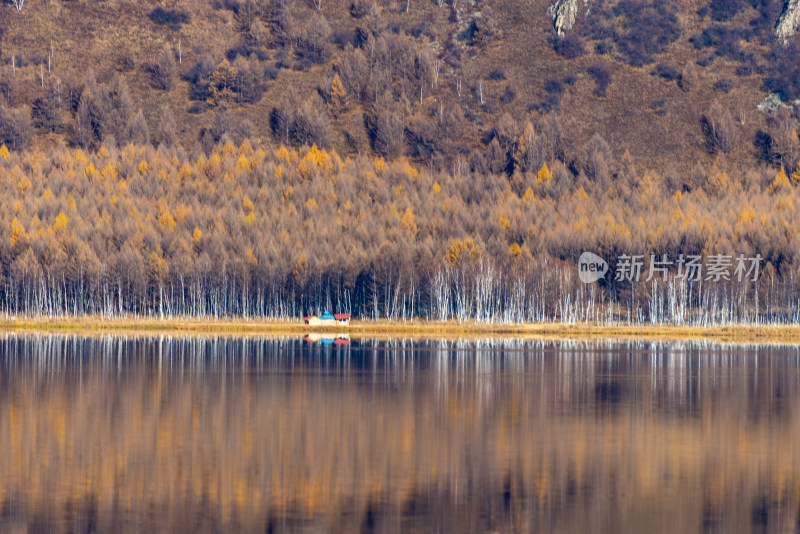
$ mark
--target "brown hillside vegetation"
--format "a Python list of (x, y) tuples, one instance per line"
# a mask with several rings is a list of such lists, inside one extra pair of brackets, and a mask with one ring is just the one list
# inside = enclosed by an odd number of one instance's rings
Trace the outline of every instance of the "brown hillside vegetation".
[[(402, 153), (422, 164), (451, 169), (461, 158), (479, 171), (495, 137), (503, 149), (504, 117), (514, 117), (519, 130), (555, 111), (566, 128), (569, 142), (559, 157), (575, 172), (580, 172), (580, 150), (594, 135), (602, 135), (617, 159), (627, 150), (639, 166), (688, 172), (696, 161), (708, 167), (717, 153), (741, 166), (783, 158), (781, 134), (794, 129), (794, 118), (760, 112), (755, 107), (772, 90), (788, 101), (798, 96), (793, 77), (796, 39), (783, 46), (771, 36), (783, 4), (778, 0), (725, 2), (595, 1), (588, 17), (580, 16), (575, 30), (556, 40), (545, 1), (485, 0), (480, 2), (332, 0), (193, 0), (166, 5), (158, 2), (29, 0), (20, 12), (5, 4), (0, 19), (0, 106), (33, 110), (34, 145), (48, 146), (60, 137), (73, 144), (95, 149), (110, 136), (120, 144), (143, 136), (142, 125), (147, 124), (149, 142), (170, 144), (178, 139), (186, 149), (200, 143), (206, 150), (226, 134), (239, 143), (245, 137), (335, 148), (341, 154), (370, 153), (393, 157)], [(726, 141), (720, 144), (708, 121), (724, 122)], [(145, 119), (132, 128), (140, 108)]]
[[(793, 100), (800, 95), (797, 38), (778, 43), (773, 34), (783, 3), (769, 0), (729, 2), (597, 1), (568, 33), (557, 38), (544, 1), (418, 2), (239, 0), (188, 1), (178, 4), (28, 0), (21, 11), (3, 4), (0, 30), (0, 186), (6, 208), (0, 216), (0, 257), (3, 280), (0, 301), (7, 313), (293, 316), (330, 306), (366, 317), (502, 320), (617, 320), (713, 323), (740, 320), (797, 321), (800, 317), (795, 291), (800, 143)], [(761, 255), (763, 276), (757, 284), (686, 284), (668, 278), (637, 286), (612, 280), (588, 287), (577, 281), (574, 262), (587, 249), (614, 261), (623, 255)]]

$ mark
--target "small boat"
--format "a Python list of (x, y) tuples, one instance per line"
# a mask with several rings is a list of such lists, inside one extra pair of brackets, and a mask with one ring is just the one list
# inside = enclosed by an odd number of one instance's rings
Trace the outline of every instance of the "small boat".
[(304, 317), (304, 324), (311, 326), (334, 326), (347, 327), (350, 323), (351, 315), (347, 313), (333, 314), (326, 309), (321, 316), (312, 315)]

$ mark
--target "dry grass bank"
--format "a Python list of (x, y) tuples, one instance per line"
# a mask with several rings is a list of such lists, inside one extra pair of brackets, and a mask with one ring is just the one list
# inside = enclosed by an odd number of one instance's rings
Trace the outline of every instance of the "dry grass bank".
[(313, 332), (348, 333), (352, 338), (367, 337), (439, 338), (470, 337), (523, 337), (585, 339), (598, 338), (612, 338), (654, 340), (703, 340), (748, 343), (775, 343), (800, 344), (800, 325), (761, 326), (749, 325), (735, 325), (722, 327), (660, 326), (597, 325), (588, 323), (572, 324), (551, 323), (537, 324), (486, 324), (471, 322), (413, 320), (409, 321), (354, 321), (350, 327), (309, 327), (298, 321), (287, 321), (252, 319), (217, 319), (175, 318), (170, 319), (144, 318), (127, 318), (107, 319), (89, 316), (77, 318), (8, 318), (0, 321), (0, 329), (7, 332), (58, 332), (93, 335), (109, 334), (240, 335), (301, 335)]

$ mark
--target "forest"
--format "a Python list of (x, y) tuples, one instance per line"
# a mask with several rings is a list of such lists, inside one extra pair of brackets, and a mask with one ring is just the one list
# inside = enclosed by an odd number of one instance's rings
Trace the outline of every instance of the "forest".
[[(383, 1), (192, 0), (178, 7), (145, 3), (52, 0), (3, 3), (0, 23), (0, 192), (6, 209), (0, 212), (0, 307), (7, 315), (295, 318), (329, 308), (366, 318), (498, 321), (643, 322), (709, 325), (733, 322), (798, 322), (800, 295), (795, 289), (800, 158), (797, 66), (798, 38), (773, 36), (784, 2), (771, 0), (675, 4), (658, 0), (598, 1), (564, 34), (555, 32), (545, 1), (531, 8), (513, 0), (404, 2)], [(576, 261), (587, 250), (613, 263), (622, 255), (759, 255), (764, 259), (758, 281), (686, 281), (672, 276), (635, 284), (610, 276), (591, 286), (579, 281)]]
[[(0, 148), (0, 194), (8, 207), (0, 215), (0, 262), (2, 269), (0, 305), (7, 314), (43, 315), (296, 317), (325, 308), (347, 311), (362, 318), (504, 321), (640, 321), (709, 324), (743, 321), (789, 322), (799, 320), (798, 294), (793, 281), (798, 274), (799, 171), (731, 173), (721, 166), (691, 177), (691, 191), (674, 177), (624, 166), (614, 181), (576, 177), (558, 159), (534, 171), (514, 173), (430, 172), (400, 158), (389, 162), (380, 157), (343, 158), (331, 149), (254, 146), (247, 139), (238, 147), (229, 141), (208, 153), (190, 154), (178, 148), (144, 146), (102, 147), (95, 153), (69, 147), (16, 153)], [(675, 276), (634, 283), (609, 277), (590, 286), (578, 281), (577, 260), (583, 250), (595, 251), (610, 261), (624, 254), (759, 254), (765, 259), (758, 281), (680, 281)], [(521, 147), (546, 143), (530, 124), (516, 141), (516, 157), (525, 158)]]

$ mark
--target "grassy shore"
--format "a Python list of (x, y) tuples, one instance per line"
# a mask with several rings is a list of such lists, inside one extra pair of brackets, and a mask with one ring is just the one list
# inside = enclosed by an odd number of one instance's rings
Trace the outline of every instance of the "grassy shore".
[(60, 332), (80, 334), (173, 334), (196, 335), (303, 335), (311, 332), (348, 333), (353, 338), (397, 337), (442, 338), (485, 337), (524, 337), (581, 339), (606, 338), (677, 340), (700, 339), (731, 342), (800, 344), (800, 325), (784, 326), (762, 326), (740, 325), (710, 328), (677, 326), (611, 326), (582, 323), (576, 324), (549, 323), (545, 324), (482, 324), (473, 322), (404, 321), (354, 321), (349, 328), (331, 327), (308, 327), (300, 321), (280, 321), (233, 319), (198, 319), (176, 318), (172, 319), (140, 318), (105, 319), (97, 317), (74, 318), (11, 318), (0, 320), (0, 329), (10, 332)]

